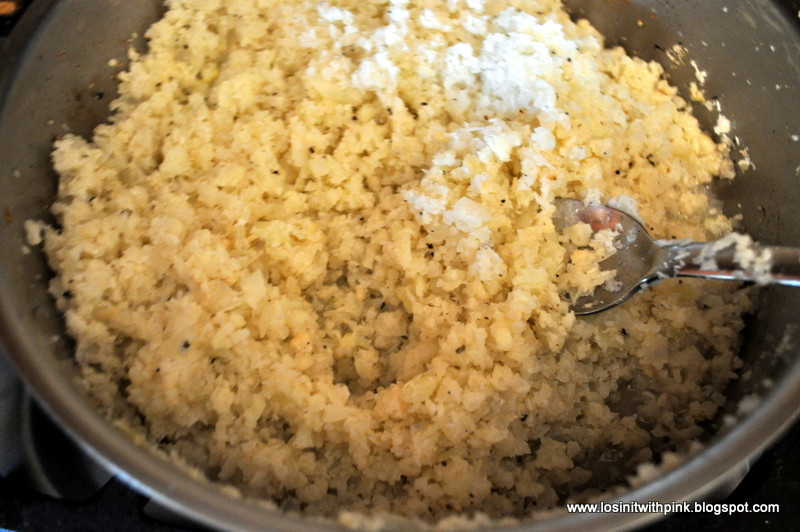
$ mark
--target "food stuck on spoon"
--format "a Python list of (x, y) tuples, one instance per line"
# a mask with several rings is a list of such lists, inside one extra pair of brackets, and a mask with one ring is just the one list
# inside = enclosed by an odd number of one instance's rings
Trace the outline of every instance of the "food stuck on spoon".
[(591, 294), (578, 297), (571, 306), (576, 315), (592, 314), (615, 307), (650, 283), (669, 277), (690, 277), (800, 286), (800, 249), (780, 246), (764, 246), (754, 242), (746, 235), (732, 233), (718, 240), (705, 243), (688, 240), (676, 240), (658, 241), (652, 238), (642, 224), (626, 213), (606, 205), (588, 204), (576, 199), (560, 198), (555, 201), (556, 208), (553, 221), (557, 229), (562, 230), (579, 223), (587, 224), (594, 233), (604, 230), (615, 231), (614, 245), (615, 253), (599, 263), (604, 271), (616, 270), (615, 278), (596, 288)]

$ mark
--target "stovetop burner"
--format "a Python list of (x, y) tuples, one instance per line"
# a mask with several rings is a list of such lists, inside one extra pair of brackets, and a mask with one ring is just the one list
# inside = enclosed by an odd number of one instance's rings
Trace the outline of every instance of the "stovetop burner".
[(8, 34), (13, 26), (24, 10), (28, 3), (26, 0), (0, 0), (0, 36), (4, 36)]

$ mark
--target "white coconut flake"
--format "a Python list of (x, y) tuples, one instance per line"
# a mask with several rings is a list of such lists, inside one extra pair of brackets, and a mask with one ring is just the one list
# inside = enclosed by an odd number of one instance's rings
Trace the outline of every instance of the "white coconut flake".
[(491, 214), (480, 204), (466, 197), (462, 197), (453, 205), (452, 209), (444, 213), (443, 221), (466, 233), (470, 233), (475, 231), (482, 227), (485, 223), (491, 219)]

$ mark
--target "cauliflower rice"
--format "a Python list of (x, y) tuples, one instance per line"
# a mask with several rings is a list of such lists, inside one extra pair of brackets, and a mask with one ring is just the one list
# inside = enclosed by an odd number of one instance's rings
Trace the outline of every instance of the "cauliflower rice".
[(573, 498), (595, 496), (666, 452), (687, 450), (724, 402), (722, 391), (735, 374), (742, 314), (750, 305), (747, 291), (722, 283), (669, 280), (611, 311), (577, 319), (568, 302), (613, 278), (596, 264), (614, 248), (583, 224), (558, 234), (551, 220), (554, 198), (567, 197), (630, 206), (657, 238), (713, 239), (731, 231), (730, 221), (712, 207), (703, 186), (716, 177), (734, 177), (727, 146), (704, 134), (658, 66), (604, 47), (601, 36), (585, 21), (572, 22), (556, 0), (338, 0), (327, 2), (260, 0), (170, 0), (164, 18), (148, 30), (149, 51), (132, 55), (108, 124), (98, 126), (91, 141), (70, 135), (58, 141), (52, 159), (61, 178), (54, 212), (59, 227), (43, 229), (44, 249), (56, 272), (50, 288), (66, 318), (87, 392), (98, 408), (205, 472), (209, 478), (237, 486), (247, 496), (275, 500), (282, 509), (332, 516), (341, 511), (395, 514), (432, 521), (456, 514), (523, 517)]

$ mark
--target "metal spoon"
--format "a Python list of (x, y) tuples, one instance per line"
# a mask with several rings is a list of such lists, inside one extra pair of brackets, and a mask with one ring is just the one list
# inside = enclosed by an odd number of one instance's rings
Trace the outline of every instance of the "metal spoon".
[(759, 245), (743, 235), (730, 236), (714, 242), (703, 243), (686, 240), (670, 241), (655, 241), (638, 221), (622, 211), (604, 205), (586, 205), (580, 199), (555, 199), (556, 209), (552, 219), (559, 232), (579, 222), (588, 223), (594, 233), (607, 228), (616, 232), (614, 244), (618, 251), (598, 264), (603, 271), (616, 270), (614, 282), (597, 287), (592, 294), (580, 297), (570, 305), (576, 315), (586, 315), (609, 309), (623, 302), (643, 287), (661, 279), (673, 277), (689, 277), (756, 282), (760, 284), (779, 284), (800, 287), (800, 248)]

